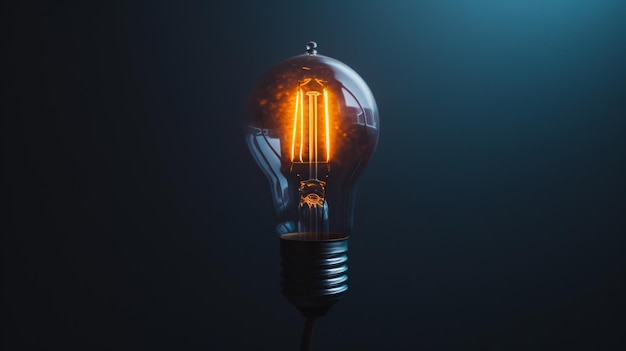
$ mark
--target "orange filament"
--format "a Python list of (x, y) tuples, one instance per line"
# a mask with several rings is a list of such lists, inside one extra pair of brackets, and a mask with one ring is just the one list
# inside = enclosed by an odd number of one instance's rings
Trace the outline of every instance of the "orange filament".
[[(328, 93), (322, 80), (307, 78), (301, 82), (296, 93), (292, 132), (291, 149), (291, 161), (294, 163), (305, 163), (309, 164), (326, 163), (330, 162), (330, 126)], [(304, 94), (308, 97), (306, 107), (305, 104)], [(312, 88), (322, 88), (322, 93)], [(318, 98), (322, 95), (322, 99)]]

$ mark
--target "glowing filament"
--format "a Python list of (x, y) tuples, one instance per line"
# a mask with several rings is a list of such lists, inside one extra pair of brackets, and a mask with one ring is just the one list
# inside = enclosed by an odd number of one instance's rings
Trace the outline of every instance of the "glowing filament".
[[(330, 138), (329, 115), (329, 106), (328, 93), (322, 80), (307, 78), (301, 82), (296, 93), (291, 145), (291, 161), (294, 163), (305, 163), (309, 164), (326, 163), (330, 162)], [(321, 88), (322, 92), (312, 89), (309, 84), (316, 88), (315, 83)], [(307, 96), (306, 105), (305, 104), (305, 95)]]

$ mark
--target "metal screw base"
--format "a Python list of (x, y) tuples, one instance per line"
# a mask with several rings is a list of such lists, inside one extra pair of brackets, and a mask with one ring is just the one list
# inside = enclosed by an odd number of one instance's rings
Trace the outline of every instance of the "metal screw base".
[(315, 233), (293, 233), (280, 236), (280, 246), (282, 273), (282, 292), (286, 297), (300, 312), (305, 318), (324, 316), (333, 305), (342, 298), (348, 288), (347, 281), (347, 244), (348, 236), (343, 234)]

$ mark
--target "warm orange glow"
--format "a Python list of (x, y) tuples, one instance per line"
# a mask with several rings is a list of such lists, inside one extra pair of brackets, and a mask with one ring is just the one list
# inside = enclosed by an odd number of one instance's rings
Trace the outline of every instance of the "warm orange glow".
[(299, 89), (296, 94), (295, 103), (294, 116), (293, 131), (292, 135), (291, 154), (291, 160), (293, 163), (294, 159), (294, 154), (296, 137), (296, 133), (298, 117), (298, 112), (299, 102), (301, 91), (301, 89)]
[[(330, 147), (331, 143), (330, 132), (329, 95), (324, 83), (321, 79), (315, 79), (307, 78), (300, 82), (295, 98), (295, 106), (293, 114), (291, 149), (291, 162), (313, 164), (330, 162)], [(304, 94), (308, 97), (307, 101), (308, 109), (305, 105)], [(322, 88), (322, 94), (316, 89)], [(325, 115), (321, 118), (320, 113)], [(319, 99), (320, 95), (324, 98)], [(321, 103), (323, 108), (318, 105)]]
[(329, 123), (328, 102), (328, 94), (326, 88), (324, 88), (324, 98), (325, 128), (326, 134), (325, 132), (326, 138), (326, 160), (330, 162), (330, 140)]

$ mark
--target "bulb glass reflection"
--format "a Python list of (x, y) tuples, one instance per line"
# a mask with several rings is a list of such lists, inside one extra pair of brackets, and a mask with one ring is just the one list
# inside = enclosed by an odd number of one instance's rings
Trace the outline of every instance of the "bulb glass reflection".
[(277, 234), (297, 233), (316, 238), (338, 233), (349, 235), (352, 231), (357, 180), (365, 168), (377, 146), (379, 131), (378, 109), (372, 93), (365, 81), (352, 68), (333, 58), (317, 54), (315, 43), (309, 43), (305, 53), (287, 59), (269, 70), (262, 76), (249, 99), (246, 111), (246, 141), (255, 160), (269, 181), (275, 214)]

